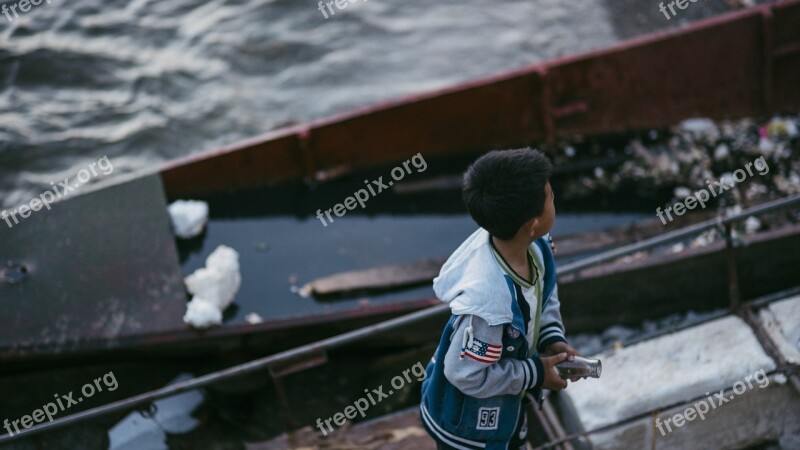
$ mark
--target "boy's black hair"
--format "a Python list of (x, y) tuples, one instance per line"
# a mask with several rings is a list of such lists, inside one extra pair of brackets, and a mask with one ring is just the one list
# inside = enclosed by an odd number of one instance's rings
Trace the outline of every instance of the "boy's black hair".
[(493, 236), (503, 240), (509, 240), (513, 238), (524, 223), (530, 219), (541, 215), (544, 211), (545, 199), (545, 187), (552, 172), (552, 165), (546, 156), (540, 151), (529, 148), (508, 150), (495, 150), (487, 153), (476, 160), (465, 172), (463, 183), (463, 199), (471, 217)]

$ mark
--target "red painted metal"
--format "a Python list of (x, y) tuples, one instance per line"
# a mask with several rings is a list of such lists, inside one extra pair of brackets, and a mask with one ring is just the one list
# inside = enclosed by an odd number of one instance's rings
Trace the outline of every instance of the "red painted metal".
[(761, 16), (754, 11), (727, 17), (722, 21), (701, 24), (689, 30), (670, 32), (625, 44), (614, 50), (565, 61), (547, 64), (548, 78), (552, 91), (551, 109), (574, 103), (588, 104), (584, 111), (554, 119), (557, 136), (610, 134), (628, 130), (667, 126), (688, 117), (701, 116), (716, 118), (737, 117), (762, 113), (763, 93), (760, 35), (762, 30)]
[(412, 96), (274, 132), (244, 142), (166, 164), (161, 171), (169, 198), (205, 194), (268, 185), (290, 180), (306, 179), (323, 180), (354, 170), (402, 160), (420, 151), (426, 156), (478, 153), (489, 149), (533, 144), (581, 135), (599, 135), (668, 126), (688, 117), (699, 116), (721, 119), (763, 115), (800, 109), (800, 0), (795, 0), (727, 14), (674, 30), (627, 41), (604, 50), (548, 61), (480, 80), (468, 82), (434, 92)]

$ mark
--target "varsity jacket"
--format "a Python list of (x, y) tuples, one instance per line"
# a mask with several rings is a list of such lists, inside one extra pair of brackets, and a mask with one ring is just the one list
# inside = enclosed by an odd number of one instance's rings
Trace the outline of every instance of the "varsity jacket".
[[(434, 291), (439, 299), (450, 304), (452, 314), (446, 325), (433, 358), (426, 368), (427, 376), (422, 386), (421, 419), (426, 429), (433, 438), (452, 447), (462, 449), (505, 449), (512, 437), (522, 408), (522, 398), (527, 391), (532, 391), (540, 400), (544, 373), (538, 354), (554, 342), (565, 341), (557, 293), (555, 264), (548, 236), (537, 239), (530, 247), (543, 283), (524, 292), (502, 268), (492, 249), (489, 232), (481, 228), (471, 235), (449, 258), (434, 281)], [(526, 323), (520, 304), (527, 309), (530, 305), (530, 320)], [(535, 328), (537, 314), (541, 319), (539, 332)]]

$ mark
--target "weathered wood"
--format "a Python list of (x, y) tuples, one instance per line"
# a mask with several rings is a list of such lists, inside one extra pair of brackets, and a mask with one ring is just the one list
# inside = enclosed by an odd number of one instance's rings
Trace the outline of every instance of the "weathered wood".
[(303, 286), (300, 290), (300, 294), (304, 296), (314, 296), (318, 299), (330, 299), (334, 297), (364, 293), (373, 293), (417, 286), (431, 282), (434, 277), (438, 275), (440, 268), (447, 258), (435, 258), (410, 263), (374, 268), (358, 271), (349, 271), (317, 279)]

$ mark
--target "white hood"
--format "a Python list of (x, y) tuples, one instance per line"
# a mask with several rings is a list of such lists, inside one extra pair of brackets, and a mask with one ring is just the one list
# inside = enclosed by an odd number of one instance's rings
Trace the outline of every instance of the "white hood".
[(505, 274), (495, 259), (489, 239), (490, 235), (485, 229), (479, 228), (457, 248), (441, 268), (439, 276), (433, 279), (433, 289), (439, 299), (449, 303), (453, 314), (458, 315), (470, 314), (479, 316), (491, 326), (512, 322), (512, 306), (513, 298)]

